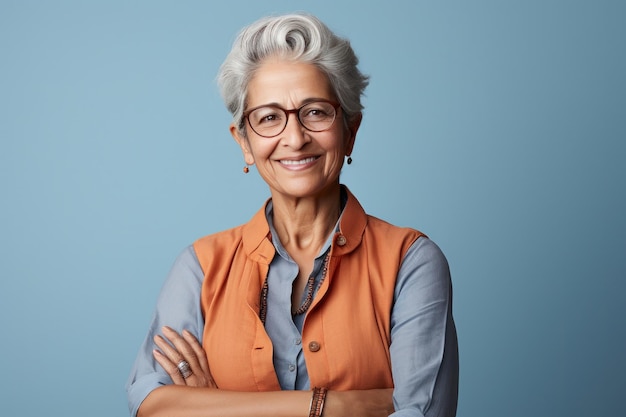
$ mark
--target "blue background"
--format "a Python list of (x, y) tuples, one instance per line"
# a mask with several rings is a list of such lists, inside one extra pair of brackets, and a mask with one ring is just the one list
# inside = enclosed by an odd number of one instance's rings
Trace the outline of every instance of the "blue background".
[(242, 156), (228, 132), (229, 118), (213, 81), (238, 29), (266, 14), (304, 9), (319, 15), (334, 31), (350, 38), (371, 81), (365, 101), (365, 115), (351, 166), (344, 168), (343, 178), (369, 212), (394, 223), (420, 228), (441, 246), (449, 259), (453, 275), (461, 364), (459, 417), (622, 415), (626, 368), (626, 190), (626, 3), (619, 1), (432, 1), (337, 2), (61, 1), (0, 1), (0, 370), (0, 414), (8, 416), (127, 416), (124, 383), (149, 321), (158, 291), (176, 255), (195, 238), (245, 222), (262, 204), (269, 192), (254, 170), (244, 176)]

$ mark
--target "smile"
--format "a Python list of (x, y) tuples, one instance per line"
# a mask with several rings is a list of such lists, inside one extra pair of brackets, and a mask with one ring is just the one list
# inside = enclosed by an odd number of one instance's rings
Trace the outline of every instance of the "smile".
[(318, 158), (316, 157), (310, 157), (300, 160), (280, 160), (280, 163), (286, 165), (293, 165), (291, 166), (304, 165), (310, 163), (316, 160)]

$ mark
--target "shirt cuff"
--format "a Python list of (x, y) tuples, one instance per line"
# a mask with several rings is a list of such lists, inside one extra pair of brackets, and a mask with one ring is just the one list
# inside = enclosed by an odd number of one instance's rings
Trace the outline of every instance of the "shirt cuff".
[(415, 409), (405, 409), (394, 412), (388, 416), (390, 417), (424, 417), (424, 413), (423, 415), (419, 410)]
[(127, 390), (128, 404), (131, 417), (136, 417), (138, 409), (149, 393), (157, 388), (172, 382), (163, 380), (163, 375), (158, 373), (151, 373), (140, 378), (135, 381), (129, 386)]

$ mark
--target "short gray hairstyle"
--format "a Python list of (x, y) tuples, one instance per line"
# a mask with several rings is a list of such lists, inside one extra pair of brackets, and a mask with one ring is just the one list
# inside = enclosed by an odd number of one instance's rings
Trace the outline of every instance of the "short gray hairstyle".
[(314, 16), (307, 14), (290, 14), (263, 18), (242, 29), (236, 39), (230, 52), (221, 67), (217, 79), (221, 94), (226, 105), (233, 117), (233, 122), (245, 136), (245, 127), (243, 115), (246, 104), (248, 84), (259, 67), (269, 58), (276, 58), (314, 64), (328, 77), (332, 89), (344, 112), (344, 122), (348, 123), (360, 115), (362, 110), (361, 97), (369, 81), (369, 77), (361, 73), (357, 66), (359, 61), (348, 40), (335, 35), (324, 23)]

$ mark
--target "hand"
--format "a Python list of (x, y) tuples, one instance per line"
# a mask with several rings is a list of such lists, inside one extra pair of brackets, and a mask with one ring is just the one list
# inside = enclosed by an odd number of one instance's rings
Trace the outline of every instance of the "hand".
[[(202, 347), (196, 337), (186, 330), (182, 331), (182, 336), (177, 332), (169, 327), (164, 326), (162, 330), (165, 338), (159, 335), (154, 336), (154, 341), (159, 349), (153, 350), (153, 354), (156, 360), (170, 376), (174, 384), (187, 386), (217, 388), (210, 371), (206, 355)], [(184, 378), (177, 366), (183, 360), (187, 361), (191, 370), (192, 374)]]

